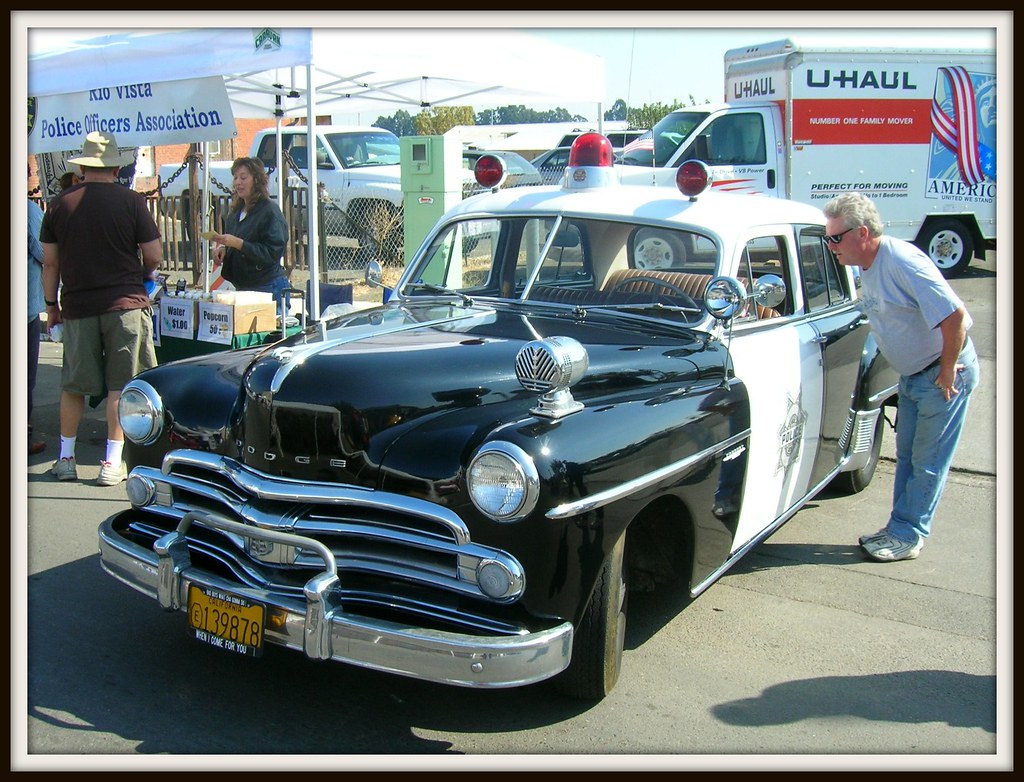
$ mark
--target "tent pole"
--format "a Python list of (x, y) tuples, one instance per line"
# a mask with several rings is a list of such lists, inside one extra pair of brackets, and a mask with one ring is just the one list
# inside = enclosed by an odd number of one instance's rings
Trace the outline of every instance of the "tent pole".
[(282, 164), (282, 141), (280, 132), (281, 126), (281, 116), (280, 112), (275, 112), (275, 158), (277, 162), (277, 188), (278, 206), (284, 211), (285, 178), (282, 174), (286, 170)]
[(309, 160), (308, 171), (309, 190), (307, 215), (308, 219), (308, 238), (307, 254), (309, 274), (309, 311), (312, 320), (318, 320), (320, 315), (319, 300), (319, 238), (318, 234), (319, 200), (315, 120), (316, 122), (316, 103), (312, 64), (307, 62), (306, 69), (307, 91), (307, 155)]
[[(200, 218), (197, 224), (202, 230), (206, 230), (207, 226), (205, 222), (209, 213), (208, 208), (212, 204), (210, 191), (211, 177), (208, 152), (208, 142), (202, 142), (202, 152), (204, 163), (203, 169), (204, 173), (204, 182), (201, 191), (200, 207), (201, 209)], [(202, 239), (203, 289), (205, 294), (210, 291), (209, 239)]]

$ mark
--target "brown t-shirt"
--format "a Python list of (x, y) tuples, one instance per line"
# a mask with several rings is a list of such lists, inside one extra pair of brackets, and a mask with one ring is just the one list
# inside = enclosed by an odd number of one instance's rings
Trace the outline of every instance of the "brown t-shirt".
[(146, 205), (145, 197), (121, 184), (101, 182), (85, 182), (62, 192), (47, 208), (40, 232), (40, 242), (58, 244), (61, 287), (60, 299), (63, 319), (84, 318), (120, 310), (145, 308), (151, 303), (144, 287), (144, 270), (138, 245), (161, 238), (160, 232)]

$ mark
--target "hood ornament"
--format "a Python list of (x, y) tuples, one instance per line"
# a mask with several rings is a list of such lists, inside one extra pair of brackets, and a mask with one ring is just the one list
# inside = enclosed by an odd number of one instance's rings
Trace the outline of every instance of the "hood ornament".
[(515, 367), (517, 379), (526, 390), (542, 393), (538, 406), (530, 410), (534, 415), (557, 419), (582, 410), (584, 405), (574, 399), (568, 389), (583, 377), (589, 366), (588, 354), (582, 344), (572, 338), (557, 336), (529, 342), (521, 348), (516, 358)]

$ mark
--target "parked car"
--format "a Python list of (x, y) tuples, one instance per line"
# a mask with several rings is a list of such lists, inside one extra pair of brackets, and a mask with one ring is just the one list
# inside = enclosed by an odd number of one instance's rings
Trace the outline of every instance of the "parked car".
[[(194, 639), (237, 656), (259, 657), (269, 643), (300, 650), (311, 660), (333, 660), (435, 682), (479, 688), (513, 687), (550, 679), (573, 698), (598, 699), (610, 692), (619, 675), (630, 590), (673, 589), (672, 606), (698, 596), (827, 486), (858, 492), (872, 481), (883, 435), (883, 407), (894, 402), (897, 376), (876, 350), (850, 269), (839, 265), (827, 247), (821, 210), (781, 199), (707, 191), (707, 166), (691, 161), (680, 166), (680, 190), (617, 184), (608, 140), (594, 133), (576, 140), (563, 187), (501, 189), (460, 202), (440, 218), (383, 305), (317, 322), (273, 345), (197, 357), (144, 371), (125, 387), (120, 402), (130, 503), (99, 527), (100, 564), (109, 574), (174, 611)], [(121, 616), (119, 655), (145, 655), (148, 641)], [(380, 282), (380, 265), (368, 266), (368, 281)]]
[(568, 162), (570, 146), (561, 146), (542, 153), (530, 161), (540, 174), (544, 184), (560, 184)]
[[(611, 144), (613, 152), (621, 152), (624, 147), (647, 132), (645, 129), (628, 129), (630, 130), (612, 131), (606, 131), (604, 135), (607, 137)], [(570, 147), (574, 142), (578, 138), (585, 133), (596, 132), (594, 129), (586, 130), (582, 130), (573, 131), (564, 135), (557, 146), (560, 147)]]
[(533, 165), (520, 154), (510, 151), (504, 151), (484, 150), (472, 148), (463, 151), (463, 167), (465, 174), (463, 190), (464, 198), (487, 190), (479, 185), (473, 174), (474, 168), (478, 160), (485, 155), (491, 155), (501, 158), (504, 162), (508, 174), (502, 187), (514, 187), (545, 184), (541, 175)]

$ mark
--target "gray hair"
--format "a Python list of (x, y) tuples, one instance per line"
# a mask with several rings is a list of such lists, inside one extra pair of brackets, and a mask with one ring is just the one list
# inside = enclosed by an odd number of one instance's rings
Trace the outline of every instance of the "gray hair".
[(870, 236), (877, 237), (883, 235), (883, 225), (878, 211), (873, 202), (865, 196), (858, 192), (849, 192), (836, 197), (827, 203), (823, 209), (825, 216), (829, 218), (842, 220), (846, 228), (867, 227)]

